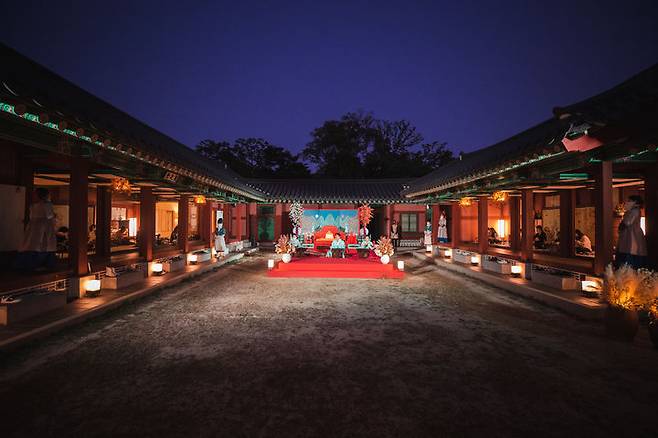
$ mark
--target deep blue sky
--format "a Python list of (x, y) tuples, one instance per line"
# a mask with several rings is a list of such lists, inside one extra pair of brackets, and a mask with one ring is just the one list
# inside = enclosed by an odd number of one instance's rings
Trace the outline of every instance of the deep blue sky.
[(447, 141), (452, 149), (468, 151), (495, 143), (551, 116), (551, 107), (569, 104), (610, 87), (658, 61), (658, 1), (522, 1), (514, 2), (426, 1), (368, 2), (364, 1), (252, 2), (248, 1), (170, 2), (76, 1), (70, 6), (51, 0), (47, 2), (13, 2), (3, 5), (1, 40), (77, 84), (191, 147), (204, 138), (233, 140), (238, 137), (259, 136), (298, 152), (309, 139), (309, 132), (326, 120), (356, 109), (373, 111), (376, 117), (411, 120), (428, 140)]

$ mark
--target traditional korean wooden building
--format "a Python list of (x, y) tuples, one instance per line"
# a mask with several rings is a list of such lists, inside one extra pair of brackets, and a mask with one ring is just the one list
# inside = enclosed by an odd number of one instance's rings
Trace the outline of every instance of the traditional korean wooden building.
[[(449, 224), (450, 245), (456, 248), (580, 272), (600, 274), (612, 260), (617, 237), (617, 227), (622, 215), (621, 204), (630, 195), (639, 195), (644, 199), (643, 220), (652, 266), (658, 266), (658, 227), (656, 212), (658, 205), (658, 168), (657, 164), (658, 126), (658, 66), (654, 66), (623, 83), (603, 93), (572, 105), (555, 109), (553, 118), (501, 142), (465, 155), (443, 167), (411, 183), (404, 193), (407, 198), (434, 205), (436, 219), (440, 210), (445, 210)], [(592, 252), (576, 247), (575, 236), (576, 229), (588, 236), (592, 243)], [(538, 224), (548, 233), (548, 243), (539, 248), (532, 244)]]

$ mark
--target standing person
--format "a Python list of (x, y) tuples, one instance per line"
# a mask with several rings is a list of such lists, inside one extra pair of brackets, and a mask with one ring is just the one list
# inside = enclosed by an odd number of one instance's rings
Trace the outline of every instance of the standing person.
[(399, 234), (397, 221), (393, 220), (391, 226), (391, 231), (390, 236), (394, 248), (397, 248), (399, 243)]
[(444, 210), (443, 212), (442, 210), (440, 216), (438, 223), (438, 233), (437, 235), (439, 243), (447, 243), (448, 241), (447, 225), (447, 221)]
[(619, 225), (619, 237), (615, 261), (615, 266), (619, 267), (626, 264), (635, 269), (646, 267), (647, 263), (647, 250), (645, 237), (640, 225), (641, 215), (641, 209), (644, 202), (640, 196), (634, 195), (629, 197), (624, 206), (625, 212), (622, 220)]
[(424, 232), (424, 244), (425, 246), (432, 245), (432, 229), (431, 222), (427, 220)]
[(56, 261), (55, 253), (57, 248), (57, 241), (55, 227), (56, 217), (50, 197), (49, 191), (44, 188), (37, 188), (35, 192), (38, 200), (30, 206), (29, 213), (29, 221), (27, 225), (22, 251), (17, 260), (16, 266), (20, 269), (28, 269), (30, 270), (42, 267), (52, 268)]
[(224, 256), (228, 255), (228, 249), (225, 242), (225, 230), (223, 227), (223, 219), (219, 218), (217, 222), (217, 226), (215, 232), (215, 249), (217, 253), (221, 252)]

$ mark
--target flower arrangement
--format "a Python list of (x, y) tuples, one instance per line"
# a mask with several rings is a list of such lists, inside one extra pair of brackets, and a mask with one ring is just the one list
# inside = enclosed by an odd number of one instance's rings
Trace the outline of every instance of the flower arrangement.
[(302, 223), (302, 219), (304, 214), (304, 209), (300, 202), (293, 202), (290, 209), (289, 216), (293, 227), (297, 228), (301, 227)]
[(373, 216), (373, 211), (371, 207), (367, 204), (362, 204), (358, 209), (358, 214), (359, 222), (365, 227), (369, 224)]
[(612, 265), (608, 265), (605, 272), (605, 281), (602, 295), (602, 299), (612, 306), (618, 307), (630, 310), (649, 309), (653, 308), (657, 305), (656, 301), (658, 298), (658, 273), (645, 269), (634, 270), (631, 266), (625, 265), (616, 270), (613, 269)]
[(385, 255), (392, 256), (394, 253), (394, 248), (391, 241), (388, 237), (380, 237), (375, 246), (375, 250), (374, 251), (377, 256), (381, 257)]
[(115, 193), (120, 193), (131, 194), (131, 186), (129, 180), (125, 178), (117, 177), (111, 180), (111, 191)]
[(275, 252), (278, 254), (293, 254), (297, 248), (293, 245), (287, 235), (281, 235), (278, 240), (275, 246)]

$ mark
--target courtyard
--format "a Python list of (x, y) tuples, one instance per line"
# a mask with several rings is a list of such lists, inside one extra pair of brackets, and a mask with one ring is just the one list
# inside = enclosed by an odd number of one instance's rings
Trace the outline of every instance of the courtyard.
[(409, 258), (405, 280), (295, 279), (266, 277), (266, 256), (258, 255), (164, 291), (1, 358), (0, 373), (3, 436), (376, 436), (656, 436), (655, 410), (658, 393), (658, 356), (642, 330), (633, 345), (606, 340), (599, 324), (580, 321), (549, 308)]

